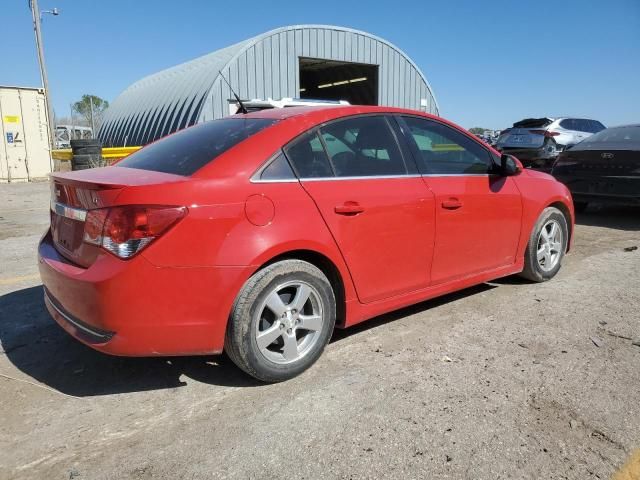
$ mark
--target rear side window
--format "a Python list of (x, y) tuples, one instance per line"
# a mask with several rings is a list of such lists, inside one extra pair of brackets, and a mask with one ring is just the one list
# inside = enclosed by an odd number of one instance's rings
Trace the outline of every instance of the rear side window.
[(149, 145), (119, 162), (116, 166), (134, 168), (187, 176), (191, 175), (229, 149), (253, 135), (276, 122), (276, 120), (237, 117), (211, 121), (183, 130)]
[(313, 178), (332, 177), (333, 173), (322, 144), (315, 131), (313, 131), (302, 135), (284, 149), (287, 157), (292, 164), (297, 174), (301, 178)]
[(566, 129), (571, 130), (590, 133), (596, 133), (605, 129), (604, 125), (598, 121), (587, 119), (565, 119), (560, 122), (560, 126)]
[(418, 155), (418, 167), (421, 174), (444, 175), (486, 174), (491, 172), (493, 168), (493, 163), (487, 150), (472, 139), (448, 126), (430, 120), (413, 117), (403, 117), (417, 149)]
[(320, 134), (326, 147), (329, 158), (337, 176), (344, 177), (401, 175), (407, 174), (403, 158), (393, 133), (386, 119), (380, 116), (363, 116), (333, 122), (320, 129)]
[(260, 180), (269, 181), (279, 181), (297, 179), (283, 153), (280, 153), (267, 167), (263, 169), (260, 175)]
[(574, 119), (565, 119), (561, 121), (559, 125), (563, 128), (569, 130), (577, 130)]

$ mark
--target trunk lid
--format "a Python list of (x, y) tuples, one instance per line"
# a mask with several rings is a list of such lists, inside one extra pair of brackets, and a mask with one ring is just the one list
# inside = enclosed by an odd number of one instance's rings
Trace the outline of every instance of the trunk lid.
[(175, 182), (187, 180), (183, 176), (116, 166), (62, 173), (54, 173), (51, 177), (51, 232), (55, 247), (61, 255), (77, 265), (88, 267), (94, 262), (100, 250), (99, 247), (84, 242), (85, 219), (89, 210), (104, 208), (118, 205), (117, 198), (124, 188)]
[(543, 146), (545, 139), (544, 134), (538, 133), (533, 133), (532, 130), (537, 130), (542, 131), (542, 129), (512, 128), (502, 141), (502, 146), (509, 148), (539, 148)]
[(545, 137), (543, 132), (550, 126), (553, 120), (544, 116), (543, 118), (530, 118), (514, 123), (512, 128), (508, 132), (499, 142), (501, 147), (512, 148), (538, 148), (544, 146)]

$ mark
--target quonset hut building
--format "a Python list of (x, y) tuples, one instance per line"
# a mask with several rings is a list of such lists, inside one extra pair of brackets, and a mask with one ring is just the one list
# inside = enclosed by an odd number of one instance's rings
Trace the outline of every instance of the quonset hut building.
[(439, 114), (439, 109), (434, 94), (427, 80), (416, 64), (399, 49), (385, 40), (364, 32), (336, 26), (302, 25), (279, 28), (146, 77), (131, 85), (118, 96), (107, 111), (98, 135), (104, 146), (112, 147), (144, 145), (187, 126), (230, 115), (229, 100), (234, 97), (220, 73), (224, 75), (241, 99), (275, 99), (288, 98), (344, 100), (354, 104), (396, 106)]

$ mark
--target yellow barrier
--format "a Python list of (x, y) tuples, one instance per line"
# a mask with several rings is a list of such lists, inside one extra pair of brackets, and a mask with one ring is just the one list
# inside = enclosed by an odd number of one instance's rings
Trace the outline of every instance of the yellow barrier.
[[(134, 146), (130, 147), (120, 147), (102, 148), (102, 157), (106, 159), (120, 159), (125, 157), (141, 148), (141, 146)], [(65, 161), (70, 161), (72, 158), (72, 149), (56, 149), (52, 151), (52, 157), (55, 159)]]
[(55, 149), (51, 151), (52, 158), (59, 160), (66, 161), (70, 161), (72, 157), (72, 150), (70, 149)]
[(130, 147), (122, 147), (102, 148), (102, 154), (103, 158), (112, 159), (118, 159), (123, 158), (129, 155), (143, 147), (139, 146), (132, 146)]
[[(110, 159), (114, 160), (123, 158), (140, 149), (142, 146), (132, 146), (128, 147), (118, 147), (102, 148), (102, 157), (106, 159)], [(72, 149), (56, 149), (52, 151), (52, 158), (63, 161), (71, 161), (72, 157)], [(448, 151), (460, 151), (464, 150), (461, 146), (453, 144), (436, 144), (432, 146), (432, 150), (437, 152)]]

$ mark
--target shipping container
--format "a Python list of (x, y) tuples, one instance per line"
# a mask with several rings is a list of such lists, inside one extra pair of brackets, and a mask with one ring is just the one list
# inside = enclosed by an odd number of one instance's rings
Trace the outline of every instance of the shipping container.
[(52, 162), (49, 141), (48, 125), (44, 90), (40, 88), (0, 86), (0, 134), (2, 138), (0, 142), (0, 182), (22, 182), (41, 179), (45, 179), (52, 170)]

